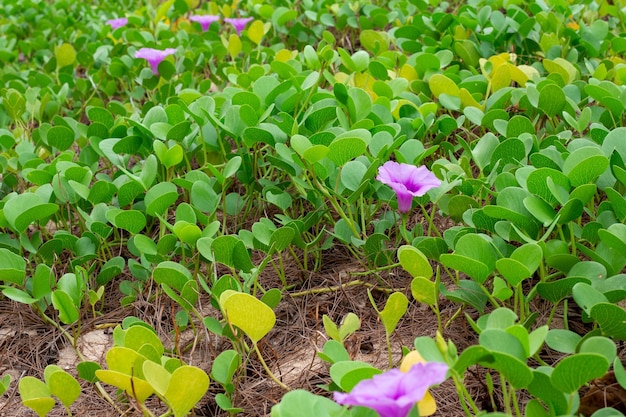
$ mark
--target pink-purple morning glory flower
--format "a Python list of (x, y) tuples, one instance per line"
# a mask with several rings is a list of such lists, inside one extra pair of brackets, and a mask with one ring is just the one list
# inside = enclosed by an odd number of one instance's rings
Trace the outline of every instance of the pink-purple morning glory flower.
[(239, 36), (247, 24), (248, 23), (253, 20), (252, 16), (247, 18), (225, 18), (224, 21), (230, 24), (237, 30), (237, 33)]
[(408, 212), (411, 208), (413, 196), (422, 196), (429, 190), (437, 187), (441, 185), (441, 181), (431, 172), (424, 166), (417, 167), (413, 165), (389, 161), (379, 168), (378, 173), (377, 180), (389, 186), (395, 191), (398, 201), (398, 210), (403, 213)]
[(212, 23), (217, 21), (221, 18), (220, 17), (215, 15), (197, 15), (189, 17), (189, 20), (199, 23), (201, 26), (203, 31), (207, 31)]
[(146, 59), (149, 63), (151, 67), (154, 74), (158, 74), (158, 66), (166, 57), (175, 53), (177, 49), (169, 48), (164, 50), (160, 50), (151, 48), (140, 48), (135, 54), (135, 58)]
[(442, 383), (446, 378), (448, 367), (445, 363), (429, 362), (427, 363), (418, 363), (412, 366), (408, 372), (403, 372), (398, 369), (394, 369), (360, 382), (354, 387), (350, 393), (334, 393), (334, 400), (341, 405), (362, 406), (374, 409), (382, 417), (406, 417), (416, 403), (422, 400), (430, 386)]
[(106, 21), (106, 24), (110, 25), (113, 30), (118, 29), (116, 28), (122, 27), (128, 24), (128, 18), (124, 17), (120, 18), (112, 19)]

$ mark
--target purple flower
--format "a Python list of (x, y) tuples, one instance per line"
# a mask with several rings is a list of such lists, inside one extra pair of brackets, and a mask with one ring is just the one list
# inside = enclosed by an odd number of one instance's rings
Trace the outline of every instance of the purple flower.
[(247, 24), (248, 23), (253, 20), (252, 16), (247, 18), (225, 18), (224, 21), (231, 24), (237, 31), (237, 33), (239, 36)]
[(406, 417), (411, 410), (425, 395), (429, 386), (441, 383), (445, 380), (448, 367), (445, 363), (430, 362), (428, 363), (419, 363), (412, 366), (408, 372), (403, 372), (398, 369), (393, 369), (384, 373), (377, 375), (370, 379), (359, 382), (349, 394), (334, 392), (334, 399), (338, 404), (356, 406), (363, 406), (376, 410), (381, 417)]
[(396, 193), (398, 201), (398, 210), (404, 213), (410, 210), (413, 196), (422, 196), (429, 190), (437, 187), (441, 185), (441, 181), (424, 166), (417, 167), (413, 165), (389, 161), (379, 168), (378, 173), (377, 180), (390, 186)]
[(175, 53), (177, 49), (169, 48), (164, 50), (160, 50), (151, 48), (140, 48), (135, 54), (135, 58), (146, 59), (149, 63), (151, 67), (154, 74), (158, 74), (158, 66), (160, 62), (168, 56)]
[(116, 28), (122, 27), (128, 24), (128, 18), (123, 17), (121, 18), (111, 19), (106, 21), (106, 24), (110, 25), (113, 30), (118, 29)]
[(192, 16), (188, 19), (201, 25), (203, 31), (207, 31), (212, 23), (218, 21), (220, 17), (215, 15), (195, 15), (197, 16)]

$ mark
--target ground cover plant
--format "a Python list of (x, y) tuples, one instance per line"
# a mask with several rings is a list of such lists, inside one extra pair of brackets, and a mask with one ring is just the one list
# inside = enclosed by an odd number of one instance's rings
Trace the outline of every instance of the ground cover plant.
[(623, 365), (626, 330), (626, 126), (626, 17), (622, 1), (475, 0), (467, 2), (396, 0), (386, 2), (167, 0), (100, 2), (5, 0), (0, 9), (0, 110), (0, 413), (7, 415), (286, 416), (623, 416), (626, 411), (626, 372)]

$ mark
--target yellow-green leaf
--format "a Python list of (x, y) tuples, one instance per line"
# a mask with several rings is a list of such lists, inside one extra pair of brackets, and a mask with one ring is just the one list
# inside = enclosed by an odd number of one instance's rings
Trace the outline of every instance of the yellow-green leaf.
[(276, 321), (275, 315), (271, 308), (250, 294), (235, 292), (237, 291), (227, 290), (222, 293), (220, 297), (220, 304), (229, 322), (242, 330), (255, 344), (261, 339), (273, 328)]
[(57, 63), (57, 68), (61, 68), (70, 65), (74, 63), (76, 58), (76, 52), (73, 46), (69, 44), (65, 43), (55, 47), (54, 51)]
[(155, 16), (155, 22), (158, 22), (163, 19), (169, 10), (174, 4), (176, 0), (168, 0), (160, 6), (159, 7)]
[(228, 49), (229, 53), (233, 59), (241, 52), (242, 48), (242, 44), (240, 39), (238, 35), (234, 34), (231, 34), (228, 41)]
[(248, 28), (247, 33), (248, 38), (253, 42), (258, 45), (261, 41), (265, 33), (264, 27), (263, 23), (259, 20), (255, 20)]
[(433, 74), (429, 80), (429, 87), (434, 96), (437, 97), (444, 93), (455, 97), (459, 97), (459, 88), (453, 80), (442, 74)]
[(493, 71), (491, 78), (491, 87), (494, 92), (500, 89), (505, 87), (510, 86), (512, 79), (511, 73), (511, 69), (512, 65), (507, 63), (499, 66)]

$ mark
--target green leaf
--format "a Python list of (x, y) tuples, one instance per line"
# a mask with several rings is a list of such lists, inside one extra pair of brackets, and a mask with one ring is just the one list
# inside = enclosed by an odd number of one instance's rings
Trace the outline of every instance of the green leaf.
[(566, 97), (562, 88), (555, 84), (549, 84), (540, 89), (539, 97), (538, 108), (544, 112), (548, 117), (552, 118), (556, 115), (562, 112), (566, 101)]
[(562, 278), (556, 281), (539, 283), (537, 285), (537, 293), (546, 300), (556, 303), (569, 296), (572, 294), (572, 290), (575, 285), (579, 283), (590, 283), (587, 279), (580, 277), (574, 277), (570, 278)]
[[(164, 348), (162, 343), (152, 328), (149, 328), (144, 325), (135, 325), (129, 327), (126, 331), (124, 338), (124, 348), (130, 349), (138, 353), (136, 356), (141, 359), (140, 351), (147, 346), (151, 347), (155, 354), (155, 358), (148, 357), (148, 359), (155, 359), (156, 361), (160, 361), (160, 356), (164, 353)], [(110, 350), (107, 354), (107, 363), (111, 369), (121, 370), (116, 365), (112, 363), (114, 359), (119, 359), (120, 356), (129, 353), (125, 350), (119, 350), (117, 357), (113, 356), (109, 357)], [(135, 369), (135, 375), (142, 377), (143, 373), (137, 373), (140, 371)], [(133, 364), (137, 359), (132, 360)], [(132, 357), (133, 355), (127, 355)]]
[(54, 407), (55, 401), (51, 396), (50, 389), (45, 383), (34, 377), (30, 376), (21, 377), (18, 387), (23, 404), (32, 409), (41, 417), (45, 417)]
[(203, 181), (197, 181), (193, 183), (191, 190), (191, 205), (205, 213), (214, 213), (220, 202), (220, 198), (211, 186), (207, 183)]
[(383, 372), (367, 363), (356, 361), (341, 361), (332, 365), (330, 369), (330, 375), (333, 382), (339, 386), (343, 390), (347, 392), (351, 391), (360, 381), (372, 378), (372, 377)]
[(328, 398), (314, 394), (309, 391), (299, 389), (288, 392), (284, 395), (280, 402), (272, 407), (271, 413), (271, 417), (338, 417), (345, 412), (345, 408)]
[(584, 339), (581, 344), (578, 351), (580, 353), (592, 353), (599, 354), (605, 357), (608, 363), (612, 363), (616, 357), (617, 353), (617, 349), (614, 341), (606, 337), (600, 336), (592, 336)]
[(116, 276), (122, 273), (125, 266), (125, 260), (122, 256), (118, 256), (110, 259), (102, 265), (101, 269), (96, 278), (96, 282), (100, 285), (104, 285)]
[(184, 157), (184, 151), (181, 145), (176, 143), (169, 148), (162, 142), (155, 140), (153, 144), (153, 148), (156, 155), (159, 160), (166, 168), (170, 168), (182, 162)]
[(161, 182), (149, 189), (145, 196), (144, 200), (146, 207), (146, 214), (153, 216), (164, 216), (168, 208), (175, 203), (179, 196), (177, 187), (173, 183), (167, 182)]
[(23, 114), (26, 109), (26, 101), (23, 95), (17, 90), (13, 88), (10, 88), (6, 91), (3, 104), (6, 111), (10, 118), (15, 121), (20, 120)]
[(418, 249), (412, 246), (404, 245), (399, 248), (397, 253), (398, 259), (402, 267), (413, 277), (423, 277), (429, 279), (433, 276), (433, 270), (426, 256)]
[(6, 288), (2, 289), (2, 294), (6, 297), (14, 301), (25, 304), (32, 304), (38, 301), (38, 299), (32, 298), (28, 293), (17, 288), (11, 287)]
[(65, 407), (68, 407), (78, 399), (81, 393), (81, 387), (74, 377), (57, 366), (55, 365), (48, 365), (45, 370), (44, 374), (46, 382), (50, 390), (51, 394), (57, 397), (62, 402)]
[(274, 312), (265, 304), (251, 295), (230, 290), (225, 290), (220, 297), (220, 304), (229, 323), (241, 329), (255, 344), (265, 336), (274, 326), (276, 319)]
[(403, 293), (397, 292), (393, 292), (389, 297), (383, 310), (379, 314), (379, 315), (387, 333), (390, 334), (394, 331), (400, 319), (403, 317), (407, 310), (408, 306), (408, 299)]
[(323, 316), (323, 325), (327, 335), (333, 340), (337, 341), (338, 342), (343, 343), (343, 339), (341, 337), (339, 333), (338, 326), (334, 323), (330, 317), (325, 314)]
[(563, 173), (567, 176), (574, 187), (594, 181), (609, 167), (609, 161), (600, 148), (593, 146), (586, 146), (577, 149), (569, 154), (563, 165)]
[(433, 306), (437, 304), (437, 297), (436, 284), (428, 279), (422, 276), (418, 276), (413, 279), (411, 283), (411, 291), (414, 298), (418, 301)]
[(532, 243), (528, 243), (521, 246), (514, 251), (509, 258), (501, 258), (496, 261), (496, 266), (498, 270), (511, 286), (515, 287), (523, 280), (530, 277), (538, 268), (543, 258), (543, 253), (541, 249), (537, 244)]
[(495, 268), (496, 257), (496, 253), (491, 243), (480, 235), (471, 233), (462, 236), (457, 242), (455, 246), (455, 251), (451, 254), (442, 254), (439, 259), (445, 266), (464, 272), (480, 284), (482, 284), (492, 272)]
[(564, 329), (550, 329), (546, 337), (546, 343), (550, 348), (555, 350), (559, 352), (571, 354), (576, 353), (577, 346), (582, 339), (582, 337), (576, 333), (572, 331)]
[(220, 353), (213, 361), (211, 372), (211, 377), (216, 381), (223, 385), (223, 386), (232, 383), (233, 376), (241, 364), (241, 357), (236, 351), (229, 349)]
[(600, 302), (592, 306), (589, 314), (593, 320), (597, 321), (605, 335), (621, 340), (626, 340), (626, 312), (621, 306), (606, 302)]
[(616, 379), (620, 386), (624, 389), (626, 389), (626, 370), (625, 370), (620, 358), (616, 357), (613, 362), (613, 367), (615, 374)]
[(51, 203), (44, 203), (43, 199), (38, 195), (30, 192), (25, 192), (7, 201), (4, 206), (3, 211), (7, 222), (13, 229), (19, 233), (24, 232), (30, 224), (39, 221), (55, 214), (58, 210), (58, 205)]
[[(229, 235), (224, 235), (216, 238), (212, 241), (211, 248), (212, 253), (215, 260), (228, 266), (242, 270), (244, 272), (250, 272), (253, 266), (250, 256), (244, 244), (237, 236)], [(197, 243), (200, 245), (202, 239), (199, 239)]]
[(0, 248), (0, 282), (9, 283), (14, 283), (19, 285), (23, 285), (26, 275), (26, 261), (24, 257), (20, 256), (6, 248)]
[(96, 362), (88, 361), (83, 361), (77, 365), (78, 376), (83, 379), (92, 383), (98, 382), (95, 372), (101, 368), (100, 364)]
[(531, 382), (533, 378), (532, 370), (528, 366), (526, 363), (513, 356), (506, 353), (494, 352), (490, 352), (495, 361), (491, 362), (483, 363), (483, 365), (497, 370), (502, 373), (513, 388), (519, 389), (527, 387)]
[(341, 171), (341, 181), (342, 185), (351, 191), (357, 190), (360, 186), (368, 169), (362, 162), (355, 160), (346, 163), (343, 167)]
[(55, 290), (52, 294), (52, 298), (51, 296), (53, 306), (58, 310), (59, 314), (59, 319), (65, 324), (72, 324), (79, 320), (79, 312), (72, 299), (72, 297), (65, 292), (60, 290)]
[(609, 363), (604, 356), (594, 353), (579, 353), (563, 359), (556, 365), (550, 379), (554, 387), (565, 393), (572, 393), (578, 391), (583, 385), (592, 380), (604, 376), (609, 369)]
[(144, 214), (140, 211), (136, 210), (131, 210), (111, 209), (106, 212), (106, 218), (115, 226), (134, 234), (138, 233), (146, 227), (146, 219)]
[(7, 374), (0, 378), (0, 395), (4, 394), (6, 392), (10, 385), (12, 378), (10, 374)]
[(342, 342), (349, 336), (355, 332), (359, 329), (361, 324), (359, 318), (355, 313), (349, 312), (342, 320), (341, 324), (338, 331), (339, 335), (338, 341)]
[(68, 127), (62, 125), (58, 125), (51, 128), (47, 133), (46, 137), (48, 144), (52, 146), (61, 151), (64, 151), (70, 148), (74, 142), (74, 132)]
[(319, 357), (323, 360), (332, 364), (342, 361), (350, 361), (351, 359), (349, 354), (343, 345), (339, 342), (335, 340), (328, 340), (323, 347), (323, 351), (317, 353)]
[(447, 290), (443, 284), (440, 288), (440, 291), (445, 297), (454, 302), (462, 304), (467, 304), (473, 307), (482, 313), (483, 312), (487, 302), (487, 297), (482, 290), (479, 284), (474, 281), (468, 280), (460, 280), (457, 287), (451, 291)]
[(160, 263), (159, 263), (153, 272), (153, 278), (157, 284), (166, 284), (180, 292), (186, 283), (194, 278), (186, 267), (178, 263), (170, 261), (165, 261)]

